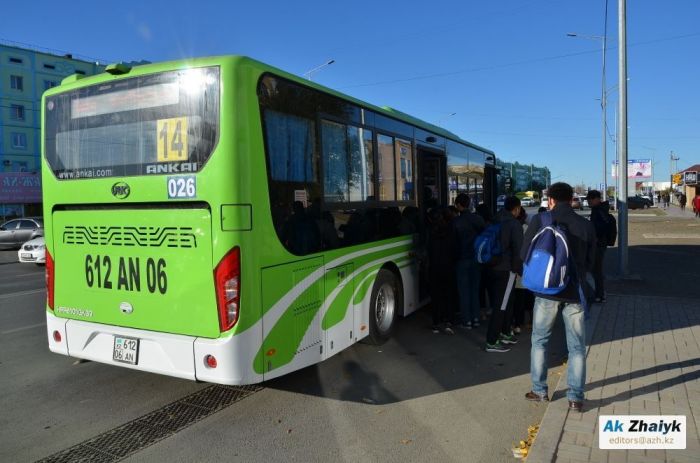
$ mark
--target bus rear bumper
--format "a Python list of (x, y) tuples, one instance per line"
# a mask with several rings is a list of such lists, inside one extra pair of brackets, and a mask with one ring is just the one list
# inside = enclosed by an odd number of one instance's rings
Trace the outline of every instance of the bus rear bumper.
[[(53, 352), (77, 358), (123, 367), (186, 379), (231, 385), (251, 384), (263, 381), (262, 376), (255, 374), (249, 365), (247, 370), (243, 364), (247, 362), (241, 358), (244, 350), (234, 345), (236, 336), (219, 339), (209, 339), (114, 326), (57, 317), (52, 313), (47, 311), (47, 329), (49, 349)], [(113, 360), (114, 336), (123, 336), (139, 340), (138, 360), (136, 366)], [(206, 355), (214, 356), (217, 364), (215, 369), (206, 364)], [(60, 335), (60, 343), (54, 339), (54, 330)], [(249, 370), (247, 376), (241, 373)]]
[[(51, 351), (69, 356), (137, 370), (152, 372), (192, 380), (196, 380), (193, 355), (193, 337), (120, 327), (57, 317), (47, 311), (47, 320), (49, 347)], [(138, 339), (139, 343), (137, 364), (133, 365), (113, 360), (113, 352), (115, 335)], [(61, 342), (56, 342), (53, 335), (53, 330), (58, 330), (61, 335)]]

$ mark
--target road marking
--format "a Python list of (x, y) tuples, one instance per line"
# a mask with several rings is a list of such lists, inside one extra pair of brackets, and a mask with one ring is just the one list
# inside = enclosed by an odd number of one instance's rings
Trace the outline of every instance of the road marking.
[(646, 233), (642, 236), (647, 239), (700, 239), (700, 234), (678, 233)]
[(41, 323), (18, 328), (6, 331), (0, 332), (0, 334), (5, 335), (6, 335), (27, 330), (32, 329), (39, 327), (45, 327), (47, 323), (43, 322), (45, 323)]
[(42, 289), (38, 289), (32, 290), (22, 291), (0, 295), (0, 300), (23, 296), (33, 294), (44, 292), (46, 291), (43, 287)]
[(10, 277), (15, 277), (34, 276), (39, 276), (43, 278), (45, 278), (45, 272), (34, 272), (32, 273), (27, 273), (14, 275), (10, 275)]

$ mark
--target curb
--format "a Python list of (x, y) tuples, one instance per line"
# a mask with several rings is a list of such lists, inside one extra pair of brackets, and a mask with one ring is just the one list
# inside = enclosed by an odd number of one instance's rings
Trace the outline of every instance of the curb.
[[(556, 394), (560, 391), (564, 391), (567, 387), (567, 370), (565, 367), (551, 396), (552, 400), (557, 395), (562, 396), (549, 402), (542, 419), (538, 433), (528, 453), (526, 461), (530, 463), (549, 463), (555, 461), (556, 454), (566, 419), (568, 415), (568, 401), (565, 394)], [(590, 350), (592, 337), (597, 325), (602, 304), (592, 304), (591, 313), (586, 326), (586, 359)]]

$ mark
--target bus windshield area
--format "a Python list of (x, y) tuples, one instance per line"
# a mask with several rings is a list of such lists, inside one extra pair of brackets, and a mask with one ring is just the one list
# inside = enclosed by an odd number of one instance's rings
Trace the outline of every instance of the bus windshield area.
[(211, 154), (218, 140), (219, 126), (219, 69), (214, 67), (181, 70), (123, 79), (87, 87), (46, 98), (44, 111), (45, 117), (45, 155), (48, 163), (58, 179), (76, 179), (199, 171)]

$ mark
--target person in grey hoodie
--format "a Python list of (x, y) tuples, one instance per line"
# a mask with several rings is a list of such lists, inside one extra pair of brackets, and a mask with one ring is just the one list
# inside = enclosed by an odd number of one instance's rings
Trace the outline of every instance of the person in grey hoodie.
[(500, 237), (502, 254), (496, 256), (486, 265), (484, 277), (487, 291), (492, 308), (492, 313), (489, 323), (486, 340), (486, 352), (506, 352), (510, 350), (507, 345), (517, 343), (517, 339), (511, 331), (511, 323), (513, 315), (513, 307), (511, 295), (517, 275), (521, 275), (523, 264), (520, 253), (523, 241), (523, 227), (517, 219), (522, 208), (520, 200), (513, 196), (505, 198), (504, 208), (497, 213), (494, 221), (501, 224)]

